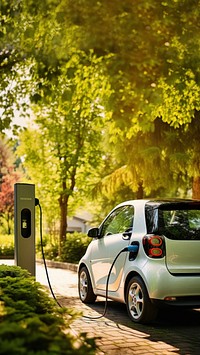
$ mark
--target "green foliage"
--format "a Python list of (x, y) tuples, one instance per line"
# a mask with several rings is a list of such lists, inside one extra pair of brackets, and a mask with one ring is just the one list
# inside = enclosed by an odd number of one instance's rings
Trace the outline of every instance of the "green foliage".
[[(67, 225), (66, 216), (68, 213), (70, 203), (78, 203), (81, 192), (87, 189), (86, 177), (96, 168), (101, 159), (101, 144), (102, 130), (107, 120), (108, 114), (105, 109), (105, 98), (109, 97), (110, 93), (110, 88), (103, 70), (103, 59), (95, 56), (92, 51), (88, 54), (80, 51), (72, 54), (67, 63), (60, 67), (61, 74), (52, 78), (53, 79), (44, 85), (41, 81), (38, 91), (42, 99), (33, 105), (36, 115), (37, 132), (27, 130), (22, 133), (21, 138), (21, 144), (18, 153), (24, 156), (24, 163), (35, 182), (41, 198), (45, 205), (49, 198), (45, 198), (47, 193), (49, 197), (52, 196), (53, 205), (56, 200), (57, 206), (60, 210), (60, 243), (65, 239)], [(50, 92), (46, 96), (46, 90)]]
[[(58, 255), (59, 246), (58, 242), (56, 243), (57, 242), (52, 243), (47, 236), (43, 239), (43, 248), (45, 256), (46, 259), (66, 262), (73, 263), (78, 263), (81, 258), (85, 253), (87, 247), (91, 241), (91, 238), (87, 237), (87, 235), (83, 233), (77, 232), (73, 232), (75, 233), (67, 233), (66, 240), (63, 244), (61, 249), (61, 253), (62, 254)], [(40, 242), (38, 242), (37, 247), (37, 254), (40, 258), (42, 256), (41, 251), (41, 247)]]
[[(195, 146), (194, 152), (198, 152), (192, 159), (188, 159), (191, 149), (182, 144), (182, 130), (186, 128), (188, 137), (193, 136), (193, 127), (199, 127), (199, 119), (196, 114), (199, 110), (199, 54), (200, 45), (198, 31), (198, 25), (200, 20), (199, 1), (181, 1), (161, 2), (154, 0), (147, 0), (138, 2), (133, 6), (130, 0), (121, 1), (115, 0), (115, 6), (109, 2), (93, 0), (93, 7), (89, 0), (75, 2), (68, 0), (69, 7), (62, 7), (63, 11), (76, 27), (78, 35), (82, 48), (93, 48), (95, 54), (101, 56), (106, 53), (111, 53), (110, 60), (107, 66), (109, 79), (113, 90), (110, 101), (113, 111), (113, 115), (105, 133), (110, 144), (107, 148), (105, 156), (112, 152), (114, 159), (118, 164), (111, 164), (109, 170), (103, 168), (99, 175), (97, 190), (112, 199), (124, 185), (131, 188), (136, 196), (138, 187), (142, 184), (144, 196), (149, 196), (163, 194), (167, 196), (180, 195), (180, 189), (185, 195), (191, 187), (191, 176), (187, 174), (193, 169), (193, 176), (200, 174), (194, 167), (199, 166), (199, 148)], [(167, 133), (177, 138), (172, 143), (168, 143)], [(159, 130), (157, 123), (158, 117), (160, 119)]]
[(195, 116), (195, 111), (200, 111), (200, 104), (199, 100), (200, 92), (200, 88), (199, 83), (197, 83), (195, 79), (195, 75), (191, 69), (186, 69), (182, 75), (177, 75), (172, 84), (167, 78), (159, 80), (158, 87), (161, 91), (162, 99), (160, 103), (153, 108), (151, 113), (152, 117), (162, 117), (163, 122), (167, 122), (171, 125), (177, 128), (187, 123), (191, 123), (192, 120)]
[[(112, 96), (112, 105), (114, 113), (111, 130), (112, 139), (117, 136), (120, 140), (123, 129), (128, 132), (130, 127), (132, 134), (149, 129), (151, 118), (152, 104), (156, 106), (162, 110), (162, 102), (166, 111), (164, 120), (172, 105), (172, 117), (168, 116), (167, 121), (176, 127), (182, 122), (190, 122), (190, 114), (194, 115), (194, 109), (198, 109), (198, 98), (196, 101), (195, 87), (199, 91), (199, 47), (198, 25), (200, 20), (199, 0), (169, 1), (161, 2), (157, 0), (144, 0), (137, 2), (132, 7), (132, 0), (115, 0), (115, 4), (101, 0), (94, 0), (92, 8), (90, 0), (80, 0), (75, 3), (71, 0), (63, 0), (63, 11), (76, 27), (76, 37), (77, 33), (83, 49), (93, 48), (98, 55), (105, 53), (113, 53), (112, 61), (109, 65), (109, 74), (114, 92)], [(161, 89), (160, 84), (164, 81), (168, 86), (167, 99), (163, 104), (163, 98), (166, 93), (165, 88)], [(175, 103), (178, 103), (177, 116), (175, 112)], [(186, 108), (186, 118), (183, 117), (183, 113)], [(64, 3), (70, 4), (64, 8)], [(192, 99), (192, 91), (194, 95)], [(157, 113), (153, 118), (157, 117)]]
[[(95, 196), (99, 195), (105, 199), (115, 200), (116, 194), (118, 201), (120, 196), (123, 202), (125, 195), (127, 199), (148, 197), (163, 196), (169, 197), (180, 196), (180, 192), (177, 188), (185, 190), (189, 184), (188, 167), (188, 154), (187, 156), (188, 147), (184, 146), (183, 142), (186, 142), (186, 136), (184, 140), (183, 128), (179, 130), (165, 123), (158, 117), (151, 125), (151, 130), (148, 132), (141, 132), (123, 141), (119, 140), (117, 145), (113, 145), (114, 154), (118, 156), (120, 164), (114, 164), (112, 170), (104, 169), (99, 181), (93, 191)], [(126, 195), (122, 193), (126, 190)]]
[[(178, 194), (180, 189), (191, 190), (191, 180), (200, 175), (200, 168), (198, 134), (194, 135), (194, 128), (199, 126), (199, 107), (200, 81), (199, 63), (200, 43), (199, 39), (200, 5), (199, 0), (175, 0), (169, 1), (147, 0), (136, 1), (128, 0), (117, 0), (113, 2), (102, 0), (34, 0), (3, 0), (1, 5), (0, 54), (1, 79), (0, 88), (2, 114), (0, 121), (0, 131), (9, 126), (14, 109), (26, 106), (25, 102), (33, 104), (36, 111), (38, 127), (36, 132), (27, 132), (22, 139), (25, 145), (21, 152), (25, 158), (25, 166), (31, 178), (36, 183), (39, 198), (45, 208), (48, 225), (53, 224), (58, 217), (58, 198), (60, 204), (62, 229), (61, 236), (65, 236), (67, 222), (65, 218), (75, 203), (80, 204), (81, 199), (97, 182), (99, 191), (113, 199), (116, 194), (125, 189), (130, 189), (133, 195), (139, 196), (138, 189), (142, 186), (144, 196), (149, 196), (162, 194), (166, 196)], [(196, 143), (193, 148), (186, 146), (184, 141)], [(110, 164), (106, 163), (112, 155)], [(21, 100), (27, 96), (30, 100)], [(160, 119), (159, 130), (157, 123)]]
[(0, 268), (0, 278), (3, 278), (8, 276), (11, 277), (16, 277), (23, 278), (30, 277), (30, 275), (28, 271), (17, 266), (13, 266), (11, 267), (7, 265), (1, 265)]
[(0, 257), (14, 257), (14, 237), (11, 235), (7, 235), (3, 234), (5, 235), (0, 235)]
[[(52, 241), (51, 238), (50, 239), (48, 235), (42, 236), (43, 250), (45, 254), (45, 258), (51, 260), (58, 260), (59, 243), (56, 240)], [(42, 256), (41, 240), (37, 240), (39, 241), (36, 244), (36, 249), (37, 257), (41, 258)]]
[(14, 236), (9, 234), (9, 235), (4, 234), (0, 234), (0, 245), (10, 245), (8, 244), (14, 245)]
[(17, 267), (3, 266), (0, 266), (0, 339), (1, 341), (0, 354), (27, 354), (34, 355), (77, 354), (95, 354), (95, 344), (93, 339), (87, 339), (85, 335), (80, 335), (78, 346), (77, 340), (66, 330), (76, 315), (70, 310), (58, 308), (53, 300), (49, 298), (47, 294), (42, 288), (40, 284), (35, 282), (28, 272)]
[(87, 237), (88, 236), (82, 233), (74, 232), (76, 233), (69, 234), (71, 233), (67, 233), (67, 237), (62, 247), (62, 251), (59, 259), (64, 262), (74, 263), (78, 263), (82, 256), (85, 254), (87, 247), (91, 241), (91, 238)]
[(16, 167), (15, 158), (8, 140), (4, 139), (0, 136), (0, 228), (1, 232), (4, 228), (4, 232), (10, 234), (13, 232), (14, 212), (14, 184), (20, 180), (21, 174), (20, 170)]
[(14, 257), (14, 246), (10, 244), (11, 245), (0, 245), (0, 257), (12, 257), (10, 258)]

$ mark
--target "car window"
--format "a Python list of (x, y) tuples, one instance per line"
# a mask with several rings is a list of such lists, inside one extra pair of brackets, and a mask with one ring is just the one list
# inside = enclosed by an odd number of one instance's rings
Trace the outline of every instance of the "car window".
[(122, 233), (126, 231), (131, 231), (133, 226), (134, 208), (133, 206), (122, 206), (112, 212), (104, 222), (101, 227), (101, 231), (100, 232), (101, 236)]
[(169, 239), (186, 240), (200, 240), (200, 210), (192, 210), (178, 210), (162, 211), (162, 216), (159, 220), (159, 224), (160, 228), (163, 232)]

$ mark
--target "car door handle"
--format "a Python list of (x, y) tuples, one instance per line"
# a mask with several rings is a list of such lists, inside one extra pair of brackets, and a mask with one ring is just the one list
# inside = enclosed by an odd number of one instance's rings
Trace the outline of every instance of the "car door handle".
[(132, 230), (130, 231), (124, 231), (126, 232), (122, 233), (124, 241), (125, 240), (130, 240), (132, 234)]

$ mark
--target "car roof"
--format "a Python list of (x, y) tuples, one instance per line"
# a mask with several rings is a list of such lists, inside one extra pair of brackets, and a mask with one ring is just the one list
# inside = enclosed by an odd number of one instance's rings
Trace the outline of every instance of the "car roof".
[(200, 200), (192, 199), (174, 198), (162, 198), (164, 199), (159, 198), (157, 199), (144, 199), (132, 200), (128, 200), (123, 202), (116, 207), (127, 205), (141, 206), (140, 207), (147, 205), (152, 207), (153, 208), (157, 208), (162, 205), (175, 204), (185, 204), (192, 203), (200, 204)]

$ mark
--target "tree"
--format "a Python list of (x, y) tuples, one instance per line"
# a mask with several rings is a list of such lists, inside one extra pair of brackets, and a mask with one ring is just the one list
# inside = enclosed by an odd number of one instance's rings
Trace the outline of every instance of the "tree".
[(21, 176), (20, 172), (15, 169), (14, 157), (10, 148), (8, 144), (4, 139), (0, 139), (0, 168), (1, 166), (0, 174), (1, 178), (0, 185), (0, 213), (1, 221), (5, 221), (7, 225), (7, 233), (10, 234), (11, 232), (11, 227), (13, 222), (14, 212), (14, 184), (19, 181)]
[[(115, 152), (119, 162), (117, 169), (103, 181), (115, 188), (125, 180), (133, 185), (134, 191), (138, 188), (141, 193), (141, 183), (145, 191), (149, 193), (155, 191), (155, 181), (161, 185), (156, 187), (161, 189), (164, 183), (167, 189), (167, 183), (178, 182), (176, 191), (180, 184), (180, 175), (183, 184), (193, 179), (193, 190), (198, 184), (198, 164), (194, 164), (194, 155), (197, 163), (199, 155), (191, 153), (192, 149), (184, 144), (182, 140), (187, 133), (187, 140), (195, 140), (195, 151), (200, 152), (192, 128), (199, 126), (199, 93), (200, 89), (199, 80), (199, 40), (198, 29), (200, 18), (199, 8), (200, 4), (198, 0), (161, 2), (154, 0), (136, 2), (133, 7), (133, 1), (115, 1), (115, 5), (105, 1), (93, 1), (93, 8), (88, 0), (83, 1), (80, 11), (80, 0), (75, 3), (69, 0), (70, 5), (65, 10), (78, 29), (80, 42), (84, 48), (93, 48), (96, 54), (102, 55), (109, 52), (113, 54), (112, 59), (108, 67), (113, 90), (112, 101), (113, 114), (109, 129), (111, 145), (122, 147)], [(160, 126), (162, 141), (155, 145), (157, 120), (159, 119), (164, 122)], [(155, 165), (155, 160), (159, 171), (159, 176), (150, 173)], [(174, 136), (173, 146), (167, 144)], [(126, 151), (126, 163), (124, 159), (124, 151)], [(193, 192), (193, 196), (200, 196)]]
[(30, 62), (23, 46), (22, 41), (27, 49), (27, 42), (22, 40), (24, 36), (25, 30), (21, 23), (25, 24), (24, 19), (25, 15), (22, 9), (22, 2), (13, 0), (9, 1), (3, 0), (1, 1), (0, 12), (1, 25), (0, 32), (0, 71), (1, 75), (0, 86), (0, 112), (1, 116), (0, 121), (0, 132), (4, 133), (6, 129), (10, 128), (15, 111), (17, 108), (23, 115), (26, 105), (24, 99), (26, 96), (26, 91), (28, 67), (30, 66)]
[[(199, 0), (171, 1), (161, 2), (157, 0), (144, 0), (133, 4), (133, 0), (115, 0), (115, 4), (102, 0), (94, 0), (92, 7), (90, 0), (76, 1), (68, 0), (68, 6), (61, 8), (66, 12), (77, 29), (80, 43), (85, 49), (92, 48), (99, 55), (109, 53), (113, 54), (112, 60), (109, 64), (108, 68), (114, 92), (113, 99), (113, 105), (115, 114), (114, 118), (119, 125), (121, 120), (131, 122), (132, 130), (137, 131), (139, 127), (143, 128), (153, 118), (160, 116), (170, 124), (177, 125), (191, 121), (191, 116), (199, 105), (198, 101), (199, 85), (199, 43), (198, 28), (200, 17), (199, 9), (200, 5)], [(169, 106), (176, 105), (179, 101), (178, 112), (183, 112), (187, 109), (187, 114), (184, 119), (175, 113), (167, 117), (161, 113), (153, 111), (151, 116), (148, 115), (152, 110), (152, 104), (159, 106), (162, 111), (163, 93), (161, 87), (164, 81), (168, 86), (168, 97), (172, 87), (176, 89), (176, 94), (171, 90), (171, 97), (177, 97), (177, 101), (163, 103), (170, 114)], [(182, 101), (179, 100), (182, 93)]]
[(124, 193), (124, 187), (130, 190), (129, 194), (129, 198), (160, 197), (182, 196), (186, 194), (190, 186), (188, 169), (189, 155), (188, 148), (185, 143), (185, 132), (182, 128), (176, 129), (165, 123), (161, 119), (157, 118), (152, 124), (152, 130), (148, 132), (140, 132), (129, 140), (113, 141), (114, 156), (118, 157), (118, 164), (113, 167), (107, 175), (107, 169), (94, 190), (112, 198), (116, 193), (120, 195), (120, 189)]
[(13, 222), (14, 214), (14, 184), (20, 180), (19, 174), (18, 174), (14, 172), (10, 172), (9, 175), (5, 175), (2, 182), (1, 186), (0, 195), (0, 213), (1, 219), (5, 221), (7, 225), (7, 234), (11, 234)]
[[(105, 96), (110, 96), (110, 90), (103, 72), (102, 59), (97, 59), (92, 53), (88, 56), (81, 52), (72, 54), (72, 58), (65, 66), (60, 68), (62, 74), (50, 82), (48, 90), (51, 90), (51, 95), (45, 96), (42, 86), (39, 96), (37, 92), (37, 104), (35, 103), (34, 107), (36, 114), (36, 119), (39, 150), (36, 151), (33, 141), (26, 146), (26, 142), (31, 138), (33, 139), (32, 135), (27, 136), (28, 132), (24, 132), (23, 146), (20, 150), (20, 154), (24, 154), (24, 164), (31, 168), (31, 176), (34, 168), (36, 172), (40, 169), (40, 179), (42, 174), (44, 176), (40, 182), (45, 180), (45, 185), (48, 186), (48, 192), (52, 189), (52, 193), (57, 196), (60, 209), (60, 248), (66, 238), (68, 208), (70, 199), (87, 189), (88, 177), (92, 175), (101, 158), (101, 143), (102, 131), (107, 119), (104, 104)], [(30, 151), (30, 144), (32, 144), (32, 148)]]
[[(34, 89), (34, 78), (35, 72), (39, 67), (38, 71), (48, 74), (52, 71), (56, 61), (56, 56), (53, 48), (56, 42), (56, 37), (59, 36), (57, 23), (55, 9), (59, 2), (52, 0), (36, 1), (28, 0), (2, 0), (0, 8), (0, 17), (1, 21), (0, 36), (0, 70), (1, 74), (0, 89), (0, 111), (1, 115), (0, 122), (0, 132), (5, 132), (5, 129), (10, 128), (15, 111), (18, 110), (20, 115), (28, 115), (28, 110), (30, 102), (30, 92)], [(59, 51), (60, 42), (59, 40), (57, 51)]]
[[(108, 150), (112, 152), (115, 163), (110, 166), (109, 173), (116, 170), (116, 175), (119, 182), (130, 181), (132, 189), (139, 194), (151, 194), (156, 191), (163, 191), (163, 180), (166, 187), (171, 186), (171, 180), (176, 186), (171, 191), (177, 191), (177, 182), (190, 187), (190, 180), (199, 181), (199, 171), (192, 168), (199, 165), (193, 163), (198, 161), (198, 140), (194, 134), (192, 125), (196, 127), (199, 122), (199, 39), (198, 27), (200, 21), (199, 0), (176, 0), (161, 2), (157, 0), (143, 0), (139, 2), (130, 0), (110, 2), (105, 0), (60, 0), (37, 1), (27, 0), (9, 3), (5, 0), (2, 4), (3, 24), (0, 58), (3, 75), (2, 86), (5, 100), (10, 96), (16, 98), (14, 89), (9, 96), (9, 83), (13, 74), (12, 82), (17, 81), (20, 94), (28, 93), (34, 102), (46, 108), (49, 116), (60, 115), (60, 111), (53, 110), (53, 101), (57, 102), (54, 93), (59, 97), (59, 101), (63, 103), (61, 114), (69, 105), (64, 106), (71, 94), (68, 85), (60, 90), (63, 94), (59, 96), (56, 89), (61, 87), (59, 83), (64, 82), (65, 75), (74, 77), (74, 67), (69, 64), (74, 53), (84, 52), (86, 57), (90, 56), (91, 50), (103, 63), (97, 69), (103, 72), (112, 89), (112, 93), (109, 97), (110, 109), (113, 113), (103, 132), (110, 142)], [(188, 140), (195, 140), (195, 149), (197, 153), (193, 154), (191, 148), (183, 144), (183, 138), (187, 134)], [(150, 176), (149, 171), (153, 170), (155, 163), (160, 168), (159, 176)], [(158, 124), (161, 139), (157, 141)], [(105, 176), (105, 169), (99, 177)], [(25, 26), (16, 26), (21, 22)], [(79, 78), (84, 82), (80, 72)], [(8, 107), (13, 108), (6, 100)], [(176, 166), (180, 168), (177, 173)], [(109, 57), (109, 60), (101, 60)]]

